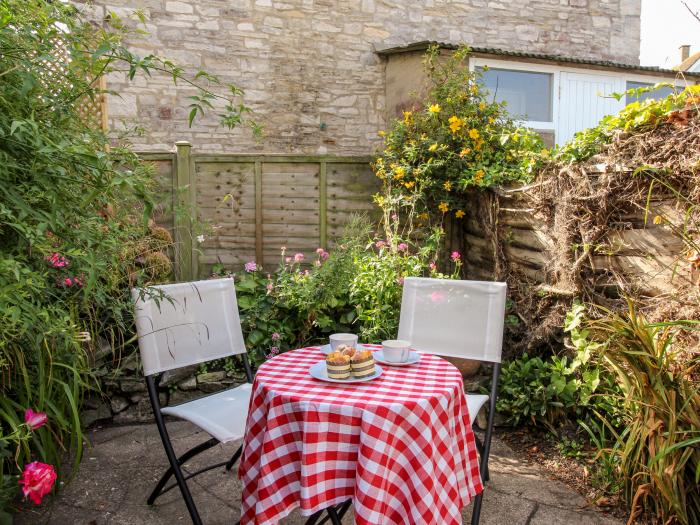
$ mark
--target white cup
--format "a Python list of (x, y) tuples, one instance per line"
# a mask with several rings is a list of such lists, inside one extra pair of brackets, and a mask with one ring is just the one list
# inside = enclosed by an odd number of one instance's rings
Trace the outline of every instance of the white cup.
[(382, 350), (383, 356), (386, 361), (400, 363), (408, 361), (410, 354), (410, 342), (403, 340), (387, 340), (382, 342)]
[(341, 345), (344, 345), (355, 348), (357, 347), (358, 340), (358, 336), (354, 334), (344, 333), (336, 333), (329, 336), (331, 350), (334, 351)]

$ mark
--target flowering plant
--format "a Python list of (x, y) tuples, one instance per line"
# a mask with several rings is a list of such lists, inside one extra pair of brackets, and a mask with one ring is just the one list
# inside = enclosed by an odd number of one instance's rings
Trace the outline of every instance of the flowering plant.
[(504, 103), (493, 102), (480, 83), (480, 74), (469, 71), (466, 65), (469, 49), (462, 48), (446, 61), (438, 60), (439, 50), (435, 46), (426, 53), (425, 65), (433, 86), (425, 99), (416, 103), (412, 109), (403, 112), (403, 118), (395, 121), (389, 132), (379, 132), (385, 139), (384, 148), (373, 161), (373, 170), (383, 183), (382, 191), (375, 196), (375, 201), (384, 211), (384, 223), (388, 224), (392, 215), (401, 212), (408, 215), (408, 226), (427, 224), (432, 216), (439, 224), (448, 213), (459, 219), (466, 215), (466, 191), (474, 187), (481, 188), (505, 183), (530, 179), (540, 159), (548, 154), (538, 134), (519, 126), (509, 117)]

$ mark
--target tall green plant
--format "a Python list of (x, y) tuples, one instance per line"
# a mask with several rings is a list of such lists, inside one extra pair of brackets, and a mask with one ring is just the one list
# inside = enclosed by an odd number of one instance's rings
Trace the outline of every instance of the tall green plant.
[(700, 524), (700, 386), (697, 375), (700, 358), (695, 348), (688, 352), (676, 338), (681, 328), (689, 326), (687, 322), (679, 321), (655, 324), (649, 323), (630, 300), (628, 313), (622, 315), (608, 312), (606, 318), (588, 323), (592, 339), (603, 345), (601, 352), (605, 362), (616, 374), (625, 396), (625, 412), (624, 429), (615, 435), (612, 446), (600, 452), (616, 460), (624, 499), (631, 508), (630, 523), (645, 510), (662, 523)]
[[(127, 24), (111, 14), (100, 29), (82, 17), (71, 3), (46, 0), (0, 0), (0, 448), (11, 452), (0, 456), (0, 486), (14, 485), (22, 466), (37, 458), (53, 464), (59, 472), (64, 455), (70, 452), (78, 463), (83, 441), (79, 412), (85, 390), (99, 386), (90, 367), (90, 354), (102, 339), (119, 349), (133, 332), (129, 286), (154, 280), (157, 265), (167, 274), (169, 264), (165, 255), (156, 255), (164, 237), (159, 241), (148, 221), (153, 204), (151, 181), (152, 170), (132, 153), (124, 137), (110, 137), (90, 125), (92, 120), (82, 112), (83, 102), (101, 95), (96, 79), (108, 73), (124, 71), (131, 80), (137, 75), (162, 73), (195, 89), (190, 108), (191, 119), (218, 106), (223, 126), (240, 124), (247, 110), (239, 102), (240, 90), (200, 71), (188, 76), (177, 64), (156, 55), (137, 56), (123, 44), (125, 37), (134, 34)], [(27, 407), (48, 414), (47, 426), (19, 441), (10, 439), (23, 425), (23, 415)], [(9, 503), (1, 497), (0, 511)]]

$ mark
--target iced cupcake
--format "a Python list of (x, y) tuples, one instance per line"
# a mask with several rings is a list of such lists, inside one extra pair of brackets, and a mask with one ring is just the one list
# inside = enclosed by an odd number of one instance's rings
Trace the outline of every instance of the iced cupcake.
[(351, 371), (350, 357), (339, 352), (332, 352), (326, 356), (327, 374), (330, 379), (347, 379), (350, 377)]
[(373, 354), (369, 349), (364, 351), (356, 351), (351, 359), (351, 363), (352, 373), (355, 378), (364, 378), (373, 375), (375, 372), (375, 363)]

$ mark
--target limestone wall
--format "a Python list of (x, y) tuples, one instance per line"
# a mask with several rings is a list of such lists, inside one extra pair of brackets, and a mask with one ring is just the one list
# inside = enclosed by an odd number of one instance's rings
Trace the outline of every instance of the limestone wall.
[(171, 58), (191, 68), (204, 68), (226, 80), (235, 82), (247, 91), (246, 99), (267, 131), (264, 140), (257, 142), (244, 129), (231, 133), (218, 128), (213, 115), (187, 128), (187, 96), (192, 93), (184, 87), (174, 87), (168, 78), (141, 79), (129, 86), (120, 73), (111, 75), (108, 86), (122, 95), (110, 97), (108, 106), (111, 126), (137, 117), (146, 128), (146, 134), (135, 141), (139, 149), (163, 150), (179, 139), (190, 140), (200, 151), (255, 152), (360, 155), (369, 154), (378, 143), (377, 131), (386, 125), (385, 63), (374, 51), (374, 46), (403, 45), (419, 41), (430, 40), (638, 63), (640, 0), (157, 0), (95, 0), (94, 16), (103, 16), (106, 8), (123, 16), (139, 7), (147, 17), (149, 35), (131, 43), (136, 52), (144, 54), (154, 52)]

